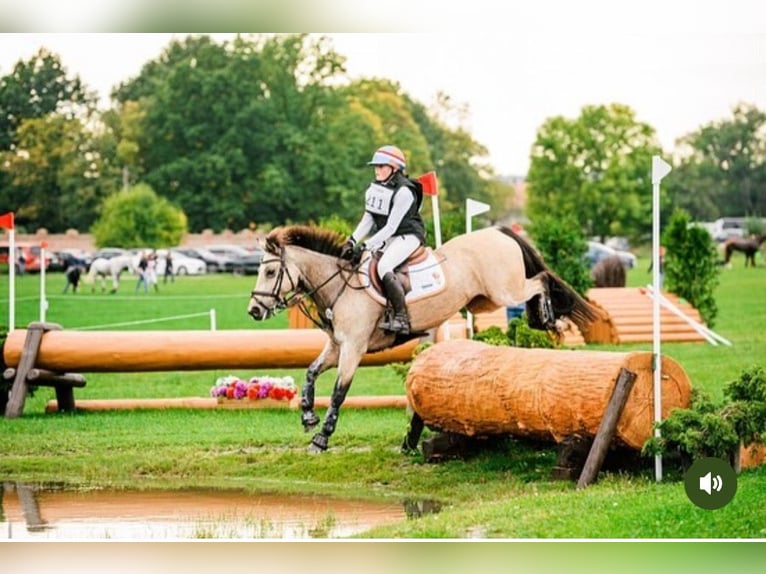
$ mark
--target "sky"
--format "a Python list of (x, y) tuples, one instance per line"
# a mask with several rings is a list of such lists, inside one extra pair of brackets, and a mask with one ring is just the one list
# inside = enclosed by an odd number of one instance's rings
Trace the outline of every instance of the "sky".
[[(501, 14), (484, 10), (484, 0), (467, 3), (390, 0), (385, 9), (371, 14), (354, 12), (357, 3), (341, 0), (333, 4), (356, 19), (356, 24), (337, 19), (335, 29), (349, 32), (317, 32), (331, 37), (335, 50), (345, 57), (348, 78), (381, 77), (397, 81), (408, 95), (429, 106), (441, 91), (468, 111), (461, 123), (488, 151), (488, 161), (500, 175), (524, 175), (528, 169), (530, 150), (539, 128), (549, 117), (562, 116), (575, 120), (584, 105), (625, 104), (634, 110), (637, 120), (652, 125), (667, 156), (672, 153), (677, 139), (709, 123), (731, 118), (734, 105), (748, 102), (766, 111), (766, 1), (730, 0), (726, 3), (701, 0), (622, 2), (583, 0), (574, 3), (540, 0), (532, 6), (508, 7)], [(48, 11), (36, 11), (34, 24), (40, 31), (28, 31), (23, 24), (0, 36), (0, 76), (9, 73), (16, 61), (30, 58), (41, 45), (58, 54), (70, 75), (76, 75), (105, 98), (113, 86), (138, 74), (143, 64), (159, 56), (171, 39), (186, 33), (76, 32), (74, 9), (67, 3), (52, 3)], [(333, 15), (325, 12), (316, 21), (319, 31)], [(478, 20), (468, 13), (470, 5), (482, 8)], [(102, 13), (89, 18), (101, 18), (102, 30), (111, 28)], [(231, 33), (213, 32), (217, 39), (229, 38)], [(31, 0), (23, 6), (35, 6), (42, 0)], [(56, 21), (62, 5), (70, 6)], [(98, 29), (98, 21), (82, 28)]]

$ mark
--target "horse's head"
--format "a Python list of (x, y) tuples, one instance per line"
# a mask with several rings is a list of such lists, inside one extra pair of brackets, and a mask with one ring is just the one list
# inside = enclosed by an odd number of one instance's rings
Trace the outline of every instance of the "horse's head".
[(257, 281), (251, 295), (247, 311), (255, 320), (265, 320), (274, 315), (276, 311), (287, 307), (296, 294), (307, 289), (306, 272), (321, 267), (320, 258), (311, 257), (311, 252), (331, 256), (330, 261), (335, 262), (340, 253), (343, 237), (333, 232), (312, 227), (298, 226), (273, 229), (268, 235), (264, 245), (265, 254), (259, 268)]
[(299, 273), (296, 267), (288, 261), (286, 251), (283, 246), (267, 245), (264, 256), (259, 268), (257, 280), (254, 289), (252, 290), (247, 312), (256, 320), (265, 320), (274, 315), (277, 310), (285, 308), (288, 302), (288, 297), (295, 292), (299, 278)]

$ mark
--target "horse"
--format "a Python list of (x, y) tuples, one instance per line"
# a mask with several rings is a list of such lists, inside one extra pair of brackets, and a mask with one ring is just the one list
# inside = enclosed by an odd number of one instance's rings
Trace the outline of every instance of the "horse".
[(754, 236), (747, 238), (732, 238), (725, 241), (724, 246), (724, 264), (728, 266), (732, 255), (733, 251), (739, 251), (745, 253), (745, 268), (749, 264), (755, 268), (755, 255), (759, 250), (761, 245), (766, 239), (766, 234), (761, 235)]
[(106, 289), (106, 279), (111, 277), (112, 287), (110, 293), (115, 294), (119, 287), (119, 281), (121, 273), (127, 269), (135, 273), (135, 263), (133, 255), (120, 255), (110, 258), (106, 258), (100, 257), (94, 260), (91, 264), (86, 278), (86, 282), (91, 285), (91, 293), (95, 292), (96, 287), (95, 282), (97, 277), (101, 279), (101, 288), (102, 294)]
[(591, 270), (591, 278), (596, 288), (611, 287), (625, 287), (626, 283), (626, 273), (625, 268), (619, 256), (615, 255), (611, 255), (602, 259), (595, 264)]
[[(377, 325), (386, 310), (385, 300), (370, 294), (370, 281), (376, 279), (374, 271), (365, 272), (373, 256), (365, 251), (361, 264), (356, 266), (339, 258), (345, 237), (326, 229), (304, 226), (275, 227), (266, 237), (264, 258), (246, 311), (256, 321), (266, 320), (282, 309), (298, 304), (306, 313), (305, 298), (312, 302), (320, 326), (330, 335), (323, 349), (307, 370), (301, 397), (301, 421), (305, 431), (310, 432), (319, 425), (320, 419), (314, 412), (315, 381), (320, 374), (333, 367), (338, 367), (330, 402), (321, 430), (314, 434), (308, 446), (308, 452), (314, 454), (327, 451), (330, 436), (335, 432), (340, 410), (364, 353), (382, 350), (425, 335), (427, 330), (437, 327), (465, 307), (473, 313), (526, 303), (529, 324), (534, 328), (560, 331), (566, 328), (560, 317), (567, 316), (582, 330), (602, 315), (549, 268), (530, 244), (510, 229), (503, 227), (488, 228), (453, 238), (431, 253), (438, 265), (426, 272), (431, 277), (443, 274), (443, 289), (407, 302), (413, 331), (405, 336), (383, 330)], [(414, 450), (423, 427), (421, 418), (413, 413), (408, 434), (402, 447), (403, 451)]]

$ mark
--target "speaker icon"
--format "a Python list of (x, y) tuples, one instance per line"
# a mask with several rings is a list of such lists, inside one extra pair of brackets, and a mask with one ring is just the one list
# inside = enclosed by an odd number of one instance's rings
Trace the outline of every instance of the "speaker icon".
[(716, 492), (720, 492), (723, 486), (723, 481), (720, 475), (712, 476), (712, 472), (708, 472), (707, 474), (699, 478), (699, 489), (706, 492), (709, 496), (714, 489)]

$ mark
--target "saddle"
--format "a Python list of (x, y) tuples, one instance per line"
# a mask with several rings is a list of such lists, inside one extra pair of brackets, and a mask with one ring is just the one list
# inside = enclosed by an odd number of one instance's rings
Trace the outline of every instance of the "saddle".
[[(394, 269), (395, 274), (402, 284), (405, 293), (409, 293), (412, 288), (409, 271), (409, 267), (425, 261), (428, 256), (428, 252), (424, 246), (420, 245), (409, 257)], [(386, 299), (385, 291), (383, 287), (377, 271), (380, 256), (377, 253), (372, 256), (369, 267), (369, 274), (370, 282), (375, 291)]]

